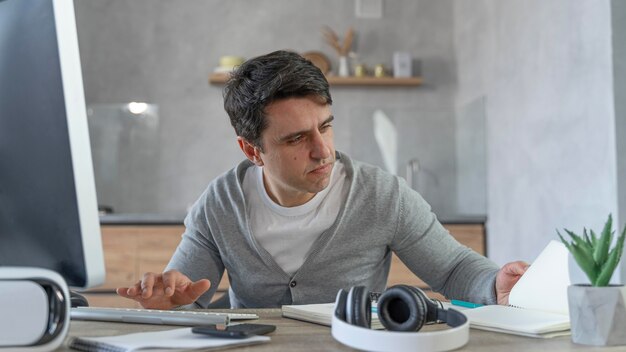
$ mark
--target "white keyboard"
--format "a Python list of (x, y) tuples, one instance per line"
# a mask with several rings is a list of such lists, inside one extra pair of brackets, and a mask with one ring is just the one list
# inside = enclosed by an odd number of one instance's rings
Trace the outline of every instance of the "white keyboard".
[(193, 326), (197, 325), (216, 324), (229, 324), (230, 320), (237, 320), (258, 319), (258, 314), (242, 313), (223, 313), (183, 310), (163, 310), (141, 309), (113, 308), (89, 307), (76, 307), (71, 309), (70, 316), (72, 320), (88, 320), (132, 323), (153, 324)]

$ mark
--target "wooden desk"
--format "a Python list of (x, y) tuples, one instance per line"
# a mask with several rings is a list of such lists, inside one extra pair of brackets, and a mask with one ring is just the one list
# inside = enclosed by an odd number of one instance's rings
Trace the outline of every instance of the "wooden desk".
[[(247, 309), (240, 312), (251, 312), (259, 314), (260, 319), (253, 322), (272, 324), (277, 326), (277, 330), (270, 334), (271, 342), (259, 345), (228, 349), (234, 351), (262, 352), (269, 351), (354, 351), (331, 338), (329, 327), (294, 320), (281, 317), (281, 309)], [(624, 351), (624, 346), (603, 348), (577, 345), (572, 343), (569, 336), (550, 339), (537, 339), (471, 329), (469, 343), (463, 348), (456, 351), (514, 352), (523, 351), (548, 351), (552, 352), (567, 351), (601, 351), (605, 352)], [(82, 336), (106, 336), (146, 331), (170, 330), (177, 327), (169, 326), (77, 321), (72, 321), (69, 336), (60, 351), (75, 351), (67, 348), (67, 343), (71, 337)], [(430, 326), (426, 329), (436, 329), (442, 326)]]

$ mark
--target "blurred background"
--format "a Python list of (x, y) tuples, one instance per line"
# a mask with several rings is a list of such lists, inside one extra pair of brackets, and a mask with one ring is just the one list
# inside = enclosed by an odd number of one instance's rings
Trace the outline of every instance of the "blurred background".
[(606, 0), (601, 1), (389, 0), (261, 0), (257, 1), (179, 0), (76, 0), (75, 5), (99, 201), (103, 213), (182, 220), (188, 208), (213, 178), (225, 172), (244, 159), (222, 104), (222, 84), (208, 81), (225, 55), (250, 58), (280, 49), (322, 53), (330, 65), (329, 76), (338, 73), (339, 56), (325, 41), (320, 30), (327, 25), (342, 37), (351, 26), (355, 32), (349, 64), (351, 76), (359, 63), (371, 72), (379, 64), (393, 77), (394, 52), (409, 54), (412, 64), (412, 76), (422, 77), (422, 85), (331, 85), (336, 148), (357, 159), (380, 166), (410, 181), (411, 186), (423, 195), (441, 219), (448, 222), (479, 222), (486, 225), (487, 255), (499, 264), (515, 259), (531, 261), (555, 234), (556, 227), (582, 230), (583, 226), (600, 229), (610, 212), (621, 225), (626, 217), (624, 182), (626, 121), (624, 60), (626, 3)]

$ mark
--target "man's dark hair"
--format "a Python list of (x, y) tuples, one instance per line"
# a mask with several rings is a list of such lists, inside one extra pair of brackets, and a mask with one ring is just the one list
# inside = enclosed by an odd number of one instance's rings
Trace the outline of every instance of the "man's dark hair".
[(277, 100), (293, 97), (317, 96), (323, 103), (332, 104), (328, 83), (323, 73), (308, 60), (296, 53), (287, 51), (276, 51), (271, 53), (251, 59), (245, 62), (233, 72), (224, 90), (224, 107), (230, 118), (231, 123), (238, 135), (262, 149), (261, 140), (261, 133), (267, 126), (264, 111), (267, 105)]

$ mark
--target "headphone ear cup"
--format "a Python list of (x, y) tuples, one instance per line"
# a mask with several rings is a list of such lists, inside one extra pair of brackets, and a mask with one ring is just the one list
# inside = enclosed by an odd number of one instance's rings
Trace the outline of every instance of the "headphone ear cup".
[(405, 285), (397, 285), (388, 289), (379, 297), (378, 304), (378, 317), (382, 324), (387, 330), (394, 331), (419, 331), (426, 322), (428, 314), (427, 296), (421, 290)]
[(413, 290), (416, 295), (420, 296), (425, 304), (426, 308), (425, 315), (425, 323), (437, 322), (438, 312), (439, 309), (442, 308), (437, 302), (429, 298), (424, 291), (416, 287), (410, 286), (405, 286), (412, 290)]
[(346, 317), (346, 306), (347, 294), (346, 290), (342, 289), (341, 288), (338, 292), (336, 300), (335, 309), (335, 316), (339, 319), (347, 322)]
[(346, 304), (346, 321), (350, 324), (366, 328), (370, 328), (371, 324), (371, 300), (368, 292), (364, 286), (356, 286), (351, 288), (347, 295)]

